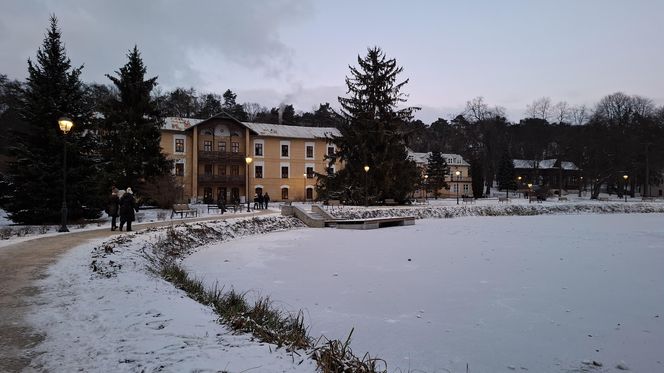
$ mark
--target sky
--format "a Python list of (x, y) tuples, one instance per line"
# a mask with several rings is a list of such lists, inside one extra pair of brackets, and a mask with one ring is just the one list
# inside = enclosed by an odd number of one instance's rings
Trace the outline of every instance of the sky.
[(563, 0), (551, 1), (507, 0), (433, 1), (349, 0), (327, 1), (320, 0), (188, 1), (164, 0), (145, 1), (3, 0), (0, 15), (0, 73), (19, 80), (27, 76), (27, 58), (34, 59), (47, 30), (49, 14), (57, 15), (67, 51), (74, 66), (84, 65), (83, 78), (86, 82), (111, 83), (105, 76), (125, 65), (127, 52), (137, 44), (151, 76), (158, 76), (159, 87), (163, 92), (179, 87), (193, 87), (199, 92), (223, 93), (228, 88), (236, 93), (238, 102), (256, 102), (268, 107), (292, 103), (297, 110), (308, 111), (326, 101), (337, 107), (337, 97), (346, 95), (345, 78), (349, 73), (349, 65), (356, 65), (358, 55), (365, 55), (368, 47), (379, 46), (404, 69), (401, 78), (410, 80), (403, 90), (409, 95), (408, 105), (423, 108), (415, 116), (428, 124), (440, 117), (448, 119), (462, 111), (467, 101), (480, 96), (490, 105), (504, 107), (510, 120), (519, 121), (528, 104), (541, 97), (550, 97), (553, 102), (565, 101), (572, 105), (594, 105), (601, 97), (618, 91), (649, 97), (658, 105), (664, 105), (664, 49), (660, 47), (664, 31), (664, 0)]

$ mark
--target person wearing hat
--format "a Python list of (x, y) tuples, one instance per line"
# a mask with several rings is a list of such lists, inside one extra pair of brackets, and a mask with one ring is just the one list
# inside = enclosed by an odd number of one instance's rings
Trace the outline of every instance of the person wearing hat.
[(119, 199), (117, 187), (113, 186), (112, 189), (112, 193), (108, 201), (108, 204), (105, 211), (111, 219), (111, 231), (115, 231), (117, 228), (117, 224), (116, 220), (118, 216), (119, 212)]
[(127, 224), (127, 231), (131, 231), (131, 224), (135, 219), (135, 211), (138, 212), (138, 207), (132, 191), (130, 187), (128, 187), (125, 192), (120, 199), (120, 225), (119, 229), (121, 232), (125, 223)]

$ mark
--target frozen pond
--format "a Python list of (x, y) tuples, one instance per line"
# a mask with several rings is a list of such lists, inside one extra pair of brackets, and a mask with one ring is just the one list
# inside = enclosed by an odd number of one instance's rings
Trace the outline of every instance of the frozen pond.
[[(279, 305), (288, 310), (304, 309), (313, 337), (321, 335), (342, 339), (354, 328), (352, 348), (359, 357), (367, 352), (388, 361), (388, 371), (435, 372), (465, 372), (467, 363), (471, 372), (569, 372), (587, 368), (594, 371), (616, 371), (617, 363), (637, 372), (663, 372), (664, 366), (664, 214), (615, 215), (569, 215), (522, 217), (473, 217), (453, 219), (420, 220), (413, 226), (364, 231), (325, 229), (307, 229), (269, 234), (203, 248), (185, 261), (185, 265), (210, 284), (214, 282), (253, 294), (268, 295)], [(600, 361), (604, 367), (594, 369), (583, 363)]]

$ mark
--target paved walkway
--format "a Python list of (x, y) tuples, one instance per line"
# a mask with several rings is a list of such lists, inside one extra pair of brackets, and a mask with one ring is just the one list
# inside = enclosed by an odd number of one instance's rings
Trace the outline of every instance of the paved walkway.
[[(123, 232), (110, 232), (110, 226), (100, 229), (69, 233), (46, 237), (36, 236), (32, 239), (0, 248), (0, 372), (18, 372), (25, 368), (29, 365), (32, 358), (29, 354), (29, 350), (41, 342), (44, 337), (43, 331), (32, 329), (23, 318), (30, 307), (38, 306), (31, 297), (40, 293), (34, 282), (45, 277), (46, 269), (57, 260), (60, 255), (72, 248), (92, 240), (101, 239), (127, 233)], [(210, 215), (193, 219), (176, 219), (151, 223), (142, 223), (134, 224), (135, 231), (151, 227), (167, 226), (184, 222), (189, 223), (193, 222), (262, 215), (274, 212), (264, 210), (259, 212), (218, 215)]]

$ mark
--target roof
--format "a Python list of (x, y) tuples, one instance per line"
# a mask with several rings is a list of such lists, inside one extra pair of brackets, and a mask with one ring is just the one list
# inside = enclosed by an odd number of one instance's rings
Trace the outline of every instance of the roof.
[[(444, 158), (448, 165), (459, 166), (470, 166), (459, 154), (441, 153), (442, 157)], [(419, 164), (428, 164), (428, 159), (432, 152), (424, 153), (420, 153), (414, 152), (409, 149), (408, 154), (409, 158)]]
[(166, 117), (162, 126), (162, 130), (184, 131), (194, 126), (203, 121), (203, 119), (188, 118), (174, 117)]
[[(548, 159), (539, 161), (533, 160), (528, 160), (514, 159), (513, 162), (515, 169), (552, 169), (556, 168), (557, 159)], [(562, 166), (563, 170), (580, 170), (573, 162), (565, 161), (561, 161)]]
[(242, 124), (255, 132), (258, 136), (273, 137), (298, 138), (310, 139), (321, 138), (326, 138), (332, 136), (341, 136), (340, 132), (335, 128), (331, 127), (307, 127), (301, 126), (279, 125), (263, 123), (242, 122)]

